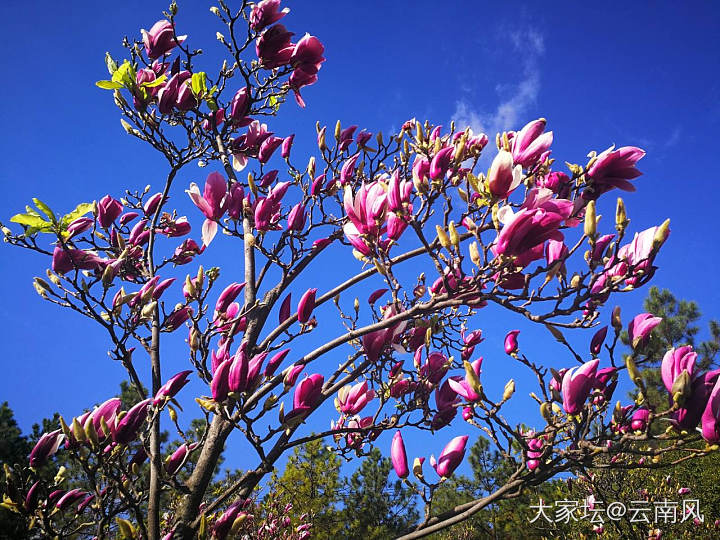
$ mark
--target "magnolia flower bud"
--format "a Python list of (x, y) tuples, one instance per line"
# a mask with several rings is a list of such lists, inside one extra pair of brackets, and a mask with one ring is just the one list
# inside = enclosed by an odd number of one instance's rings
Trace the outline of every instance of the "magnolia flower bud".
[(310, 156), (307, 168), (308, 174), (311, 178), (315, 178), (316, 166), (316, 161), (314, 156)]
[(449, 249), (451, 245), (450, 240), (446, 232), (440, 225), (436, 225), (436, 229), (438, 237), (440, 243), (445, 249)]
[(642, 387), (642, 377), (632, 357), (628, 356), (626, 359), (626, 365), (630, 379), (634, 382), (637, 386)]
[(458, 247), (460, 243), (460, 238), (458, 233), (456, 229), (454, 221), (451, 221), (448, 226), (449, 238), (453, 246)]
[(479, 251), (477, 242), (473, 241), (469, 246), (469, 252), (471, 261), (477, 266), (481, 266), (482, 262)]
[(334, 135), (336, 141), (340, 141), (340, 139), (342, 128), (340, 120), (337, 120), (335, 128)]
[(425, 458), (418, 458), (416, 457), (413, 462), (413, 468), (412, 466), (413, 473), (418, 479), (422, 479), (423, 477), (423, 465)]
[(611, 319), (611, 323), (614, 329), (618, 331), (622, 329), (623, 326), (621, 316), (621, 310), (620, 306), (615, 306), (612, 313)]
[(504, 392), (502, 397), (502, 401), (506, 401), (511, 398), (515, 391), (515, 383), (513, 379), (510, 379), (506, 384), (504, 388)]
[(549, 425), (552, 425), (553, 421), (552, 406), (547, 402), (543, 402), (540, 406), (540, 411), (541, 415)]
[(616, 229), (620, 234), (624, 231), (629, 222), (627, 218), (625, 205), (622, 198), (618, 197), (617, 201), (616, 212)]
[(597, 226), (597, 221), (595, 205), (595, 201), (593, 200), (588, 203), (585, 211), (584, 234), (590, 238), (592, 242), (596, 234)]
[(318, 134), (317, 139), (317, 141), (318, 147), (321, 152), (327, 149), (326, 138), (326, 129), (327, 128), (323, 127)]
[(465, 360), (463, 363), (465, 370), (466, 376), (466, 380), (470, 386), (470, 387), (478, 396), (482, 396), (483, 392), (482, 385), (476, 372), (472, 365), (469, 361)]
[(687, 370), (683, 370), (675, 379), (671, 389), (671, 393), (674, 403), (680, 407), (684, 405), (687, 398), (690, 397), (691, 391), (691, 379), (690, 374)]
[(653, 238), (653, 249), (659, 249), (665, 241), (669, 233), (669, 229), (670, 219), (666, 219), (657, 229)]

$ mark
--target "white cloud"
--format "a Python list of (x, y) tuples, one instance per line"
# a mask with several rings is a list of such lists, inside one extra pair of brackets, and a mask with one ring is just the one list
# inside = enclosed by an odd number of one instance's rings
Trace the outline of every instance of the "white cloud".
[(496, 133), (513, 129), (519, 129), (527, 120), (524, 116), (529, 107), (536, 101), (540, 88), (540, 59), (544, 53), (545, 49), (543, 36), (533, 28), (509, 33), (513, 56), (523, 59), (519, 66), (521, 70), (520, 79), (517, 83), (497, 85), (496, 89), (501, 101), (493, 111), (484, 111), (476, 109), (468, 103), (467, 99), (461, 99), (456, 104), (456, 109), (453, 115), (453, 119), (458, 127), (469, 126), (475, 133), (484, 132), (493, 140)]

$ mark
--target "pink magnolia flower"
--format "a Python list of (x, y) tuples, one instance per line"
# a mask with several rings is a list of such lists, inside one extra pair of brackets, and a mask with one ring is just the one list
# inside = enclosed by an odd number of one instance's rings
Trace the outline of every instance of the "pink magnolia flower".
[(598, 358), (587, 362), (579, 367), (572, 368), (567, 370), (562, 379), (562, 386), (563, 408), (569, 414), (578, 414), (582, 409), (587, 399), (595, 381), (596, 372), (599, 362)]
[(643, 431), (646, 429), (648, 422), (650, 413), (649, 409), (645, 408), (640, 408), (634, 412), (631, 418), (631, 429), (635, 431)]
[(104, 259), (91, 252), (72, 248), (64, 249), (57, 245), (53, 250), (52, 265), (53, 272), (64, 274), (74, 269), (81, 270), (98, 270), (103, 268), (110, 262)]
[(172, 377), (163, 385), (161, 387), (156, 394), (153, 401), (153, 405), (158, 405), (162, 403), (166, 400), (172, 398), (189, 382), (188, 377), (192, 372), (192, 370), (186, 370), (178, 373)]
[(250, 109), (251, 100), (248, 91), (247, 87), (240, 88), (233, 97), (230, 104), (229, 114), (229, 118), (234, 124), (241, 125), (245, 122)]
[(601, 328), (594, 334), (590, 344), (590, 350), (591, 354), (597, 356), (600, 352), (608, 331), (608, 325)]
[(244, 282), (242, 283), (233, 283), (227, 286), (219, 296), (215, 306), (216, 318), (218, 314), (224, 314), (246, 286)]
[(217, 519), (212, 528), (212, 536), (218, 540), (225, 540), (231, 532), (232, 526), (235, 521), (240, 515), (242, 510), (246, 504), (246, 500), (239, 500), (229, 506), (223, 514)]
[(123, 205), (117, 200), (106, 194), (97, 204), (98, 222), (102, 228), (106, 229), (119, 217), (123, 210)]
[(248, 161), (248, 157), (257, 156), (262, 143), (269, 137), (273, 135), (273, 132), (268, 132), (266, 124), (261, 124), (258, 120), (254, 120), (249, 123), (247, 132), (235, 138), (232, 142), (233, 164), (234, 169), (240, 171), (244, 169)]
[(205, 184), (203, 193), (201, 194), (198, 186), (194, 182), (190, 184), (190, 189), (186, 191), (194, 203), (206, 217), (202, 228), (203, 246), (209, 245), (217, 232), (217, 221), (221, 219), (226, 210), (227, 198), (227, 183), (224, 177), (218, 172), (212, 172), (207, 178)]
[(88, 494), (84, 491), (79, 488), (75, 488), (65, 493), (57, 502), (55, 506), (58, 510), (62, 511), (74, 503), (78, 502), (81, 499), (85, 498)]
[[(472, 402), (479, 400), (481, 396), (474, 390), (466, 374), (464, 379), (457, 377), (452, 377), (447, 380), (450, 387), (459, 395), (466, 399), (467, 401)], [(479, 379), (483, 358), (481, 357), (471, 363), (473, 370)]]
[[(652, 227), (635, 235), (630, 243), (623, 246), (618, 250), (618, 261), (613, 260), (609, 261), (607, 267), (610, 267), (610, 275), (614, 276), (621, 275), (619, 276), (629, 275), (625, 282), (629, 285), (634, 286), (645, 281), (651, 274), (652, 264), (657, 251), (655, 244), (655, 238), (658, 233), (659, 227)], [(663, 240), (668, 236), (670, 231), (668, 229)]]
[(410, 197), (412, 193), (413, 185), (411, 181), (405, 180), (400, 180), (398, 171), (396, 169), (391, 176), (388, 184), (387, 201), (387, 207), (390, 211), (401, 214), (405, 213), (410, 205)]
[(595, 199), (604, 193), (614, 188), (618, 188), (625, 191), (635, 191), (635, 187), (629, 181), (643, 174), (636, 167), (636, 163), (645, 156), (645, 151), (636, 147), (626, 146), (615, 150), (611, 147), (600, 154), (588, 170), (588, 175), (592, 181), (592, 186), (582, 194), (584, 199)]
[(119, 444), (128, 444), (136, 438), (140, 428), (147, 418), (147, 412), (152, 400), (147, 399), (138, 403), (130, 409), (124, 417), (120, 421), (116, 421), (114, 428), (110, 426), (112, 433), (112, 437), (113, 441)]
[(561, 209), (562, 213), (542, 208), (535, 209), (524, 209), (511, 216), (505, 224), (499, 234), (493, 249), (496, 255), (502, 255), (514, 257), (518, 266), (525, 266), (531, 262), (543, 256), (543, 244), (550, 239), (562, 241), (564, 237), (558, 229), (564, 220), (568, 218), (571, 212), (566, 209)]
[(308, 322), (315, 308), (317, 288), (311, 288), (306, 291), (301, 298), (298, 304), (298, 320), (302, 325)]
[(720, 442), (720, 378), (718, 380), (710, 393), (709, 398), (701, 418), (702, 426), (702, 435), (705, 440), (712, 444)]
[(184, 70), (172, 76), (160, 90), (158, 94), (158, 109), (161, 114), (171, 114), (175, 108), (182, 111), (189, 110), (197, 106), (197, 101), (192, 92), (191, 85), (191, 80), (192, 74), (188, 71)]
[(175, 450), (172, 455), (168, 457), (165, 463), (165, 468), (169, 476), (174, 475), (186, 462), (190, 454), (200, 443), (193, 443), (189, 445), (185, 442)]
[[(420, 375), (428, 379), (429, 382), (433, 384), (438, 384), (446, 374), (449, 368), (448, 363), (448, 359), (442, 352), (433, 352), (428, 355), (425, 363), (420, 369)], [(422, 353), (422, 348), (418, 348), (415, 355), (416, 364), (419, 364), (419, 352)]]
[(169, 21), (163, 19), (155, 23), (148, 32), (141, 28), (141, 32), (146, 53), (150, 59), (155, 59), (168, 53), (176, 46), (183, 43), (187, 37), (186, 35), (174, 37), (174, 25)]
[(314, 84), (318, 79), (317, 74), (321, 66), (325, 59), (322, 55), (324, 52), (324, 47), (318, 38), (306, 33), (305, 36), (298, 41), (293, 50), (289, 61), (294, 69), (289, 78), (289, 84), (295, 95), (296, 101), (300, 107), (304, 107), (305, 103), (300, 93), (301, 88)]
[(324, 377), (318, 373), (304, 378), (298, 385), (295, 390), (293, 401), (293, 409), (286, 418), (291, 417), (296, 417), (300, 415), (304, 415), (314, 407), (322, 396), (322, 388), (324, 381)]
[(720, 370), (714, 370), (695, 377), (691, 382), (690, 395), (686, 398), (682, 407), (674, 413), (673, 418), (678, 428), (684, 430), (689, 431), (696, 428), (707, 406), (712, 391), (720, 375)]
[(549, 153), (549, 149), (553, 141), (553, 132), (543, 133), (546, 125), (546, 120), (543, 118), (530, 122), (514, 135), (512, 142), (512, 155), (514, 163), (519, 164), (526, 169), (530, 169), (539, 162), (544, 160)]
[(454, 437), (445, 447), (437, 460), (432, 455), (430, 460), (431, 464), (439, 476), (445, 478), (450, 477), (463, 460), (465, 452), (465, 448), (469, 435)]
[[(105, 433), (103, 426), (102, 428), (103, 422), (109, 427), (114, 424), (118, 412), (121, 406), (121, 400), (118, 398), (111, 398), (94, 409), (88, 416), (93, 418), (92, 419), (93, 426), (98, 435), (102, 438), (110, 436), (110, 433)], [(86, 416), (84, 420), (88, 420)]]
[(335, 404), (338, 411), (348, 415), (357, 415), (375, 396), (375, 391), (368, 388), (367, 380), (353, 386), (347, 385), (341, 388), (336, 399)]
[(633, 319), (628, 326), (628, 332), (630, 341), (633, 348), (637, 348), (645, 345), (646, 344), (653, 329), (661, 323), (663, 319), (660, 317), (656, 317), (649, 313), (642, 313), (633, 318)]
[(64, 438), (64, 436), (61, 430), (57, 430), (52, 432), (43, 434), (33, 448), (29, 456), (29, 463), (31, 467), (37, 467), (42, 465), (47, 462), (49, 458), (53, 456), (57, 451)]
[(436, 180), (445, 176), (450, 167), (452, 160), (454, 149), (451, 145), (440, 149), (431, 160), (429, 168), (429, 175), (431, 179)]
[(248, 359), (243, 348), (240, 348), (234, 356), (228, 374), (228, 388), (230, 392), (236, 393), (240, 393), (252, 391), (257, 385), (260, 379), (260, 375), (262, 364), (268, 354), (267, 352), (260, 353), (251, 359)]
[(500, 150), (493, 160), (487, 175), (487, 183), (489, 191), (493, 196), (501, 199), (505, 199), (520, 185), (522, 178), (522, 168), (520, 165), (514, 166), (512, 154), (504, 150)]
[(268, 362), (264, 371), (265, 377), (271, 377), (290, 352), (290, 349), (285, 349), (275, 354)]
[[(386, 328), (367, 333), (362, 338), (362, 343), (364, 352), (370, 361), (375, 362), (386, 348), (390, 347), (397, 337), (403, 332), (407, 325), (407, 321), (402, 321)], [(392, 306), (384, 310), (383, 319), (385, 320), (397, 315), (396, 307)]]
[(281, 154), (282, 158), (287, 160), (289, 158), (295, 135), (291, 134), (283, 139), (281, 147)]
[(221, 403), (227, 399), (229, 391), (229, 384), (228, 382), (229, 372), (232, 362), (231, 358), (227, 358), (218, 363), (217, 367), (213, 371), (213, 378), (211, 382), (211, 391), (214, 402)]
[(256, 42), (256, 53), (260, 61), (261, 66), (267, 69), (271, 69), (283, 66), (288, 64), (293, 53), (294, 47), (290, 40), (294, 33), (290, 32), (280, 23), (265, 30), (259, 37)]
[(401, 433), (398, 429), (393, 437), (391, 445), (391, 461), (396, 474), (401, 478), (406, 478), (409, 474), (406, 452), (404, 442), (401, 435)]
[(694, 352), (692, 346), (683, 346), (678, 348), (673, 348), (667, 351), (664, 356), (661, 365), (661, 374), (663, 382), (667, 390), (672, 393), (674, 384), (677, 378), (681, 375), (683, 371), (687, 371), (691, 381), (695, 378), (696, 374), (694, 372), (695, 363), (697, 359), (697, 353)]
[(307, 215), (306, 217), (305, 207), (302, 203), (298, 203), (293, 207), (288, 215), (287, 220), (288, 224), (287, 226), (287, 230), (294, 231), (302, 231), (305, 225)]
[(279, 11), (280, 0), (262, 0), (254, 5), (249, 18), (250, 27), (256, 31), (260, 31), (278, 21), (286, 15), (291, 10), (287, 7)]
[(549, 189), (559, 197), (565, 199), (569, 198), (571, 185), (571, 180), (568, 175), (562, 172), (555, 172), (553, 171), (544, 177), (538, 178), (538, 186)]
[(369, 248), (363, 236), (378, 239), (382, 231), (381, 227), (386, 218), (387, 200), (387, 193), (380, 182), (374, 182), (368, 185), (363, 184), (354, 197), (350, 186), (345, 188), (344, 197), (344, 208), (349, 221), (343, 228), (346, 236), (354, 247), (364, 254), (369, 254)]
[(517, 337), (521, 331), (518, 330), (509, 331), (505, 337), (504, 343), (504, 347), (506, 354), (510, 355), (517, 352), (518, 348), (518, 344)]

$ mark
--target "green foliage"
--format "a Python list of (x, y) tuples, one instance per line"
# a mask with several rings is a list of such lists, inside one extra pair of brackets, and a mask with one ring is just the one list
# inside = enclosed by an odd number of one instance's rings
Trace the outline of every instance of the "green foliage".
[[(31, 447), (18, 426), (11, 409), (5, 401), (0, 407), (0, 463), (9, 466), (26, 462)], [(0, 507), (0, 539), (23, 539), (28, 537), (27, 524), (22, 516), (16, 514), (5, 508)], [(6, 493), (7, 487), (4, 474), (0, 478), (0, 493)]]
[[(343, 508), (341, 513), (342, 533), (343, 538), (383, 539), (397, 537), (420, 519), (416, 506), (417, 502), (412, 488), (405, 486), (392, 471), (391, 459), (383, 457), (379, 449), (373, 448), (357, 470), (345, 482), (345, 493), (342, 498)], [(396, 481), (389, 481), (391, 473)]]
[[(549, 501), (564, 499), (565, 483), (557, 480), (544, 483), (539, 486), (531, 486), (516, 497), (488, 505), (470, 518), (431, 537), (438, 540), (502, 538), (556, 538), (559, 533), (558, 527), (541, 520), (529, 523), (536, 513), (530, 506), (537, 505), (539, 500)], [(451, 510), (460, 505), (489, 495), (504, 485), (516, 468), (515, 463), (491, 448), (490, 441), (480, 436), (469, 450), (468, 460), (472, 468), (473, 477), (454, 476), (439, 487), (433, 500), (432, 515), (438, 515)]]
[(313, 526), (313, 538), (323, 539), (337, 536), (342, 526), (337, 506), (340, 500), (339, 496), (341, 485), (339, 470), (340, 460), (337, 455), (326, 447), (322, 439), (317, 439), (296, 447), (289, 458), (283, 474), (279, 477), (273, 473), (269, 489), (274, 492), (277, 500), (282, 504), (292, 504), (294, 514), (298, 515), (308, 513)]
[(76, 219), (92, 211), (95, 206), (91, 203), (80, 203), (75, 209), (58, 220), (53, 212), (48, 205), (36, 198), (32, 198), (34, 203), (40, 212), (30, 206), (26, 206), (26, 213), (14, 215), (9, 221), (17, 223), (26, 227), (25, 236), (30, 236), (38, 232), (62, 234), (66, 236), (65, 232), (69, 224)]

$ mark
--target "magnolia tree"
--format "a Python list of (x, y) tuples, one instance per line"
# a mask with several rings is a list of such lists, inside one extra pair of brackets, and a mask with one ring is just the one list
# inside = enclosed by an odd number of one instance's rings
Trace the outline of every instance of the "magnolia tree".
[[(292, 133), (275, 134), (271, 121), (290, 97), (303, 108), (302, 90), (316, 82), (325, 58), (321, 40), (308, 34), (295, 41), (279, 0), (210, 8), (225, 28), (216, 36), (227, 57), (219, 70), (205, 72), (196, 36), (179, 35), (176, 5), (134, 40), (125, 39), (126, 59), (105, 58), (111, 78), (96, 85), (111, 92), (127, 133), (157, 151), (167, 163), (167, 177), (158, 190), (115, 192), (60, 216), (39, 200), (3, 228), (6, 242), (44, 255), (50, 268), (33, 283), (42, 298), (92, 319), (107, 332), (112, 357), (122, 363), (137, 393), (137, 403), (125, 411), (116, 397), (62, 422), (60, 429), (43, 434), (25, 464), (8, 467), (3, 506), (25, 515), (40, 535), (149, 538), (310, 536), (311, 520), (296, 528), (280, 508), (260, 515), (253, 493), (284, 454), (299, 444), (321, 437), (346, 459), (366, 454), (380, 435), (398, 476), (411, 485), (425, 505), (425, 517), (402, 538), (419, 538), (465, 519), (483, 508), (563, 472), (599, 468), (661, 467), (713, 451), (719, 438), (720, 390), (717, 372), (699, 373), (691, 347), (668, 351), (661, 366), (668, 406), (656, 411), (645, 404), (642, 384), (643, 345), (659, 319), (643, 313), (628, 321), (633, 353), (622, 359), (616, 349), (624, 324), (616, 307), (605, 327), (603, 311), (613, 294), (638, 288), (652, 278), (654, 259), (669, 233), (668, 221), (645, 231), (630, 232), (623, 201), (618, 198), (614, 232), (600, 231), (595, 201), (614, 190), (633, 191), (643, 150), (632, 146), (589, 152), (587, 162), (557, 168), (544, 118), (491, 137), (454, 124), (449, 130), (411, 118), (396, 133), (374, 135), (355, 126), (318, 127), (314, 155), (296, 155)], [(515, 469), (500, 489), (439, 515), (430, 511), (434, 493), (463, 460), (467, 443), (483, 433)], [(539, 412), (532, 428), (510, 422), (508, 407), (516, 388), (513, 378), (502, 388), (484, 386), (478, 346), (485, 338), (505, 342), (506, 370), (527, 370), (534, 384), (521, 390), (536, 400)], [(568, 353), (553, 370), (524, 353), (518, 329), (483, 337), (476, 315), (501, 307), (547, 328)], [(235, 431), (247, 440), (246, 470), (217, 491), (210, 491), (227, 439)], [(199, 265), (218, 244), (218, 231), (238, 241), (244, 255), (222, 273), (232, 284), (216, 286), (222, 270)], [(205, 428), (196, 440), (181, 428), (177, 403), (188, 380), (198, 378), (206, 389), (183, 414), (204, 419)], [(84, 480), (71, 490), (61, 475), (41, 475), (58, 452), (74, 463)], [(187, 369), (175, 374), (164, 368), (161, 342), (184, 339)], [(409, 464), (403, 437), (410, 430), (427, 431), (441, 451), (436, 459), (421, 448), (407, 448), (415, 461)], [(189, 165), (210, 171), (200, 184), (178, 185), (178, 173)], [(184, 190), (199, 211), (186, 218), (167, 205)], [(636, 402), (611, 400), (622, 377), (637, 385)], [(175, 430), (184, 442), (172, 453), (161, 441), (161, 426)], [(588, 331), (581, 349), (564, 337), (570, 328)], [(151, 365), (151, 380), (140, 380), (137, 363)], [(445, 427), (458, 423), (465, 434), (451, 439)], [(318, 288), (296, 288), (310, 273)], [(338, 413), (331, 418), (324, 401), (334, 402)]]

